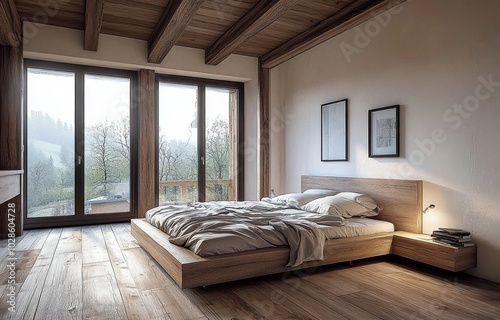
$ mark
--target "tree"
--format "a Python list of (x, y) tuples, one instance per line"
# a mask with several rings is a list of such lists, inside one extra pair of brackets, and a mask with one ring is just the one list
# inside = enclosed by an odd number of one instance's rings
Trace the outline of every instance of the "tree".
[(117, 153), (118, 157), (117, 165), (119, 169), (120, 180), (128, 180), (130, 176), (130, 161), (131, 157), (130, 136), (130, 119), (127, 115), (126, 117), (122, 116), (118, 122), (111, 123), (113, 130), (115, 139), (113, 145), (114, 151)]
[(112, 127), (116, 137), (116, 148), (123, 158), (130, 161), (130, 121), (129, 116), (125, 117), (121, 116), (120, 121), (112, 124)]
[(119, 181), (120, 174), (117, 165), (119, 159), (119, 155), (114, 147), (116, 139), (116, 135), (111, 124), (106, 121), (93, 126), (89, 130), (89, 140), (87, 144), (86, 157), (87, 161), (86, 166), (86, 185), (90, 188), (86, 189), (87, 197), (92, 197), (99, 195), (107, 197), (111, 195), (112, 189), (111, 183)]
[(58, 191), (60, 188), (57, 182), (57, 178), (56, 171), (52, 157), (48, 157), (38, 151), (37, 161), (29, 167), (28, 176), (28, 193), (31, 197), (28, 197), (28, 207), (33, 207), (47, 204), (57, 199)]
[[(197, 180), (198, 172), (198, 155), (196, 146), (188, 142), (177, 140), (168, 140), (160, 131), (159, 144), (159, 181), (184, 181)], [(207, 180), (222, 180), (229, 179), (230, 152), (229, 141), (229, 125), (227, 121), (217, 118), (214, 122), (210, 123), (207, 129), (205, 148), (206, 167), (206, 174)], [(214, 200), (227, 200), (229, 197), (229, 190), (227, 185), (223, 184), (212, 184), (207, 186), (207, 199)], [(166, 187), (159, 191), (165, 196), (165, 201), (178, 201), (179, 187)], [(189, 192), (194, 194), (190, 198), (194, 198), (195, 188)]]
[[(195, 146), (189, 143), (179, 140), (168, 140), (167, 142), (165, 135), (160, 135), (159, 142), (159, 181), (175, 181), (184, 180), (182, 181), (196, 180), (197, 174), (197, 151)], [(165, 196), (165, 201), (177, 201), (178, 199), (179, 187), (166, 187), (161, 190), (161, 193)]]
[[(229, 147), (229, 123), (216, 117), (216, 120), (210, 124), (207, 130), (206, 139), (206, 174), (208, 179), (213, 180), (218, 180), (229, 179), (230, 148)], [(220, 184), (215, 184), (208, 188), (211, 193), (211, 200), (227, 200), (229, 196), (227, 186)]]

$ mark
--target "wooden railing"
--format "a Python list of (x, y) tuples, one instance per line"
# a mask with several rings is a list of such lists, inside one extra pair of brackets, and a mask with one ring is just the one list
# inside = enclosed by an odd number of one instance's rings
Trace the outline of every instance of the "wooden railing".
[[(181, 187), (181, 193), (180, 191), (181, 198), (180, 203), (187, 203), (188, 187), (197, 186), (199, 181), (193, 180), (188, 181), (184, 180), (180, 180), (178, 181), (159, 181), (159, 187)], [(207, 185), (228, 185), (228, 200), (235, 200), (235, 191), (234, 184), (233, 180), (227, 179), (221, 180), (206, 180)]]

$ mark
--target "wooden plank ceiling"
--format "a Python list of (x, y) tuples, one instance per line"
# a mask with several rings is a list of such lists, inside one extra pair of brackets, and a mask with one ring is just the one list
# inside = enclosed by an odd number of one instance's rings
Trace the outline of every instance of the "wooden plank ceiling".
[[(148, 41), (148, 62), (160, 64), (174, 45), (196, 48), (205, 50), (205, 59), (207, 64), (217, 65), (232, 54), (237, 54), (261, 58), (261, 63), (264, 68), (271, 68), (369, 19), (374, 16), (406, 0), (43, 0), (6, 0), (7, 7), (0, 6), (0, 16), (15, 16), (16, 8), (21, 20), (81, 30), (86, 33), (81, 45), (87, 50), (98, 51), (99, 34), (106, 34)], [(13, 23), (0, 23), (0, 44), (12, 46), (16, 42), (6, 39), (7, 35), (12, 33)]]

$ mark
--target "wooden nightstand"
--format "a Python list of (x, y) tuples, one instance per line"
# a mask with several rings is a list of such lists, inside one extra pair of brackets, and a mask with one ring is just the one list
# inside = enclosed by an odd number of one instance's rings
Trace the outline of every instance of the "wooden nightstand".
[(455, 247), (434, 242), (430, 235), (397, 231), (394, 235), (392, 245), (392, 253), (404, 257), (441, 268), (455, 272), (461, 271), (476, 266), (476, 254), (477, 250), (476, 245), (468, 247)]

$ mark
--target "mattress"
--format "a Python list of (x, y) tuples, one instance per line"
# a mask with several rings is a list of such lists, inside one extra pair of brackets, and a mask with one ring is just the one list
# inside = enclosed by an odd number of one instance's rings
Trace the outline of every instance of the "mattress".
[(170, 235), (169, 241), (174, 244), (188, 248), (195, 253), (205, 257), (216, 255), (246, 251), (271, 247), (286, 246), (290, 247), (290, 260), (288, 266), (297, 266), (307, 261), (322, 260), (324, 244), (326, 239), (352, 237), (394, 231), (394, 227), (391, 223), (367, 218), (352, 218), (346, 219), (333, 215), (308, 212), (286, 206), (260, 201), (220, 201), (222, 202), (194, 203), (186, 205), (170, 205), (150, 209), (146, 214), (147, 221), (164, 232)]
[(379, 233), (390, 232), (394, 232), (394, 226), (392, 223), (385, 221), (377, 220), (369, 218), (362, 218), (354, 217), (352, 218), (346, 219), (346, 224), (342, 226), (319, 226), (325, 234), (328, 239), (343, 238), (351, 237), (374, 234)]

